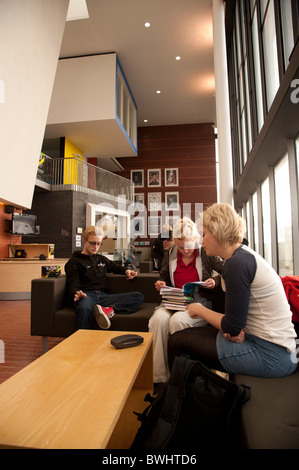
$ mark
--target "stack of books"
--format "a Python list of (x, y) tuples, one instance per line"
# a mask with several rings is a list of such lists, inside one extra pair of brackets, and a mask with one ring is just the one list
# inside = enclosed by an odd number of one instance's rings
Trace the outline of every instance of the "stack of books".
[(198, 282), (194, 282), (185, 284), (182, 288), (176, 288), (168, 286), (162, 287), (160, 291), (160, 294), (162, 298), (162, 305), (167, 309), (178, 311), (182, 311), (186, 309), (189, 304), (195, 302), (193, 294), (197, 284), (203, 286), (206, 284), (200, 281)]

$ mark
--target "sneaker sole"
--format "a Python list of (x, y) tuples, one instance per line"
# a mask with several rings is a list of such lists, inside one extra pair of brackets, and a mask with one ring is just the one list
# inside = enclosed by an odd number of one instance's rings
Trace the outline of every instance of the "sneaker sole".
[(96, 309), (95, 317), (98, 325), (103, 329), (108, 329), (111, 325), (111, 323), (109, 319), (106, 314), (102, 312), (97, 308)]

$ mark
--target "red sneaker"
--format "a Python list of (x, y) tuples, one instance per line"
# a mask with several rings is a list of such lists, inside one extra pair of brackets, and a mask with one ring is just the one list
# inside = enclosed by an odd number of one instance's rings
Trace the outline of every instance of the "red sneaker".
[(99, 326), (103, 329), (108, 329), (111, 325), (110, 319), (115, 313), (112, 307), (103, 307), (99, 305), (96, 305), (94, 311), (96, 320)]

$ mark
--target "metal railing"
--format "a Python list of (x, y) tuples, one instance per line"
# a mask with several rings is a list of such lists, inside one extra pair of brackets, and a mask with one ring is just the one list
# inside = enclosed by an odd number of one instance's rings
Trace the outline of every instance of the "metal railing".
[(66, 158), (52, 158), (42, 154), (40, 160), (37, 175), (37, 179), (51, 185), (54, 189), (63, 189), (84, 190), (101, 192), (115, 197), (124, 196), (128, 201), (133, 201), (134, 197), (134, 184), (132, 181), (105, 170), (74, 157)]

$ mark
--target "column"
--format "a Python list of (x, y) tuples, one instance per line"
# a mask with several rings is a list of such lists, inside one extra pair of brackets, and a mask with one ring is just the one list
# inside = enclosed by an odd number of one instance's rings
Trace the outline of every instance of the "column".
[(218, 138), (219, 181), (218, 184), (219, 189), (218, 202), (225, 202), (233, 205), (233, 187), (232, 164), (232, 151), (231, 142), (230, 119), (229, 96), (228, 79), (226, 53), (226, 46), (224, 4), (223, 0), (213, 0), (212, 4), (213, 20), (214, 61), (215, 81), (216, 111), (216, 123)]

